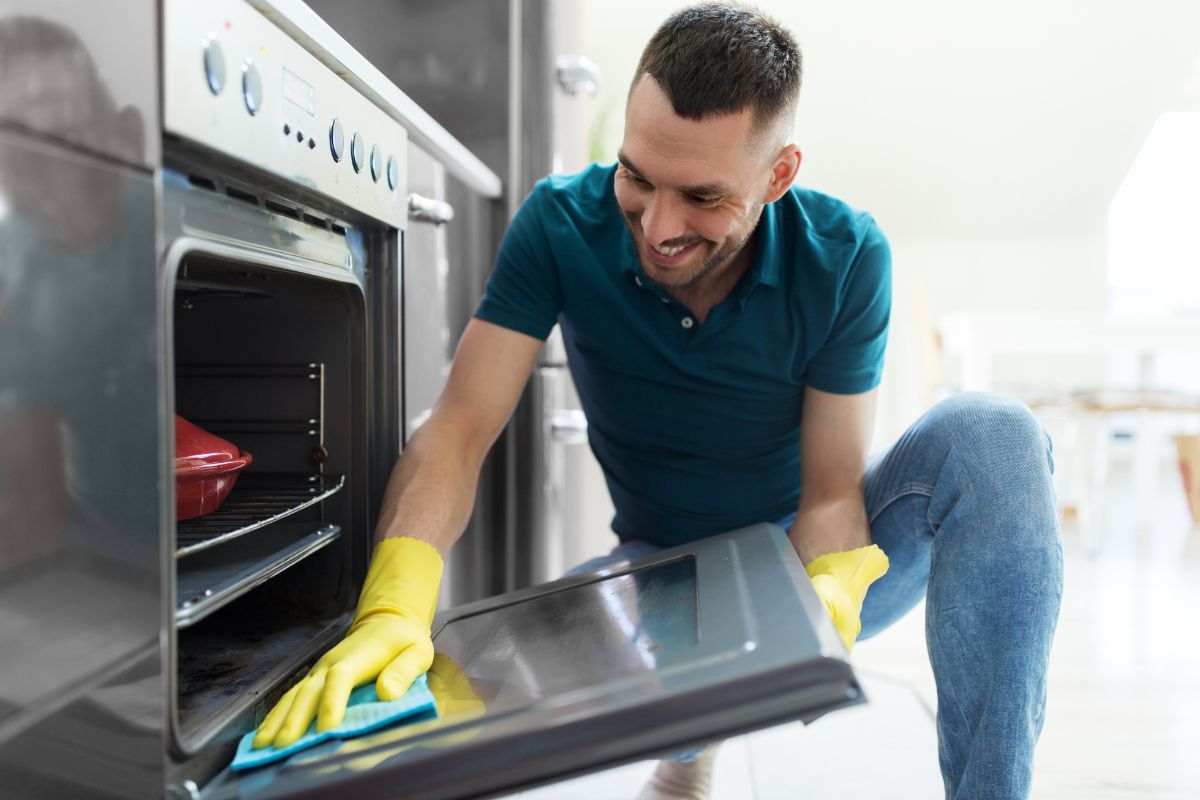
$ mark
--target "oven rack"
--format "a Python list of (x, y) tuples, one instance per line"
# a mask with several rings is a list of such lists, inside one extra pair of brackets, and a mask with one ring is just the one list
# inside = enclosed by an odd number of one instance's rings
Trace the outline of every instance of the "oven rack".
[(244, 538), (225, 548), (208, 552), (186, 562), (177, 569), (175, 622), (177, 629), (185, 629), (333, 542), (340, 536), (341, 530), (338, 525), (299, 521), (288, 521), (275, 526), (253, 537)]
[(177, 523), (176, 536), (176, 558), (180, 559), (229, 542), (284, 519), (316, 504), (337, 493), (345, 485), (345, 476), (324, 476), (317, 474), (266, 473), (248, 473), (242, 475), (226, 500), (218, 510), (207, 515)]

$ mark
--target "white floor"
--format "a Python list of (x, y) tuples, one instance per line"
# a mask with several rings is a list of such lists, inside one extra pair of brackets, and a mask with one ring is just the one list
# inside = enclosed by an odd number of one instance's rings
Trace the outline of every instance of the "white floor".
[[(1164, 464), (1153, 529), (1135, 529), (1129, 476), (1117, 468), (1112, 477), (1099, 554), (1084, 553), (1082, 531), (1064, 528), (1067, 570), (1063, 609), (1051, 665), (1046, 724), (1038, 751), (1033, 797), (1051, 800), (1196, 800), (1200, 792), (1200, 531), (1191, 529), (1174, 470)], [(787, 725), (730, 740), (722, 746), (715, 766), (715, 800), (827, 797), (867, 797), (878, 800), (942, 797), (934, 727), (929, 711), (936, 701), (924, 646), (921, 607), (891, 629), (855, 648), (855, 662), (872, 703), (836, 713), (811, 726)], [(515, 795), (523, 800), (624, 800), (634, 797), (655, 762), (645, 761)]]

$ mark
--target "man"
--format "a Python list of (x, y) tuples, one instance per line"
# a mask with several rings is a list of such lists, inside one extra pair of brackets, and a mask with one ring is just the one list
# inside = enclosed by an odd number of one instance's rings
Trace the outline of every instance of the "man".
[[(680, 11), (665, 22), (646, 47), (630, 90), (619, 164), (540, 181), (510, 225), (480, 308), (462, 337), (448, 384), (430, 420), (418, 431), (392, 476), (379, 527), (380, 538), (351, 633), (285, 696), (260, 727), (258, 743), (288, 743), (316, 717), (320, 727), (337, 724), (352, 686), (376, 678), (380, 696), (398, 696), (431, 662), (429, 627), (443, 555), (467, 523), (481, 461), (508, 418), (552, 325), (561, 324), (571, 367), (589, 422), (589, 436), (615, 503), (616, 557), (646, 552), (763, 520), (783, 524), (847, 647), (898, 619), (925, 596), (930, 654), (938, 686), (940, 759), (949, 798), (1017, 798), (1028, 794), (1033, 749), (1042, 723), (1045, 671), (1061, 593), (1061, 566), (1047, 440), (1027, 409), (982, 395), (953, 398), (930, 411), (880, 460), (866, 465), (890, 306), (890, 253), (873, 219), (833, 198), (791, 186), (802, 160), (790, 132), (800, 83), (801, 55), (788, 32), (751, 9), (709, 3)], [(712, 749), (700, 758), (662, 761), (644, 796), (706, 796)]]

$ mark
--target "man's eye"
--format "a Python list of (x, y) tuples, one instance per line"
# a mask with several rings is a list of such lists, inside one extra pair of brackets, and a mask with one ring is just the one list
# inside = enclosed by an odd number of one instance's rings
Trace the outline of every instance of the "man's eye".
[(717, 203), (722, 199), (718, 196), (710, 196), (688, 195), (687, 197), (690, 202), (697, 205), (709, 205)]
[(650, 183), (646, 179), (641, 176), (636, 174), (630, 173), (630, 177), (636, 184), (640, 186), (649, 187)]

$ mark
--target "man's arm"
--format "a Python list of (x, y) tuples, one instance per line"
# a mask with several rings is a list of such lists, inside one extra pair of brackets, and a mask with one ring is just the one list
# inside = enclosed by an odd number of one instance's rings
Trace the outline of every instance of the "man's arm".
[(872, 431), (876, 397), (875, 390), (853, 395), (837, 395), (807, 387), (801, 427), (802, 491), (797, 517), (789, 536), (847, 651), (851, 650), (861, 630), (860, 614), (869, 586), (887, 572), (888, 556), (872, 542), (862, 491), (866, 457)]
[(445, 555), (464, 529), (471, 514), (482, 462), (511, 415), (537, 359), (542, 341), (478, 319), (471, 320), (459, 342), (448, 381), (427, 421), (414, 434), (388, 480), (376, 534), (378, 539), (405, 536), (427, 541)]
[(871, 541), (862, 488), (867, 453), (872, 435), (878, 390), (851, 395), (834, 394), (806, 387), (801, 428), (802, 493), (795, 522), (789, 532), (789, 539), (805, 565), (821, 555), (867, 546)]
[(342, 723), (352, 689), (373, 679), (380, 699), (396, 700), (433, 664), (434, 650), (430, 634), (445, 555), (462, 531), (471, 512), (481, 463), (508, 418), (535, 363), (541, 340), (473, 318), (460, 341), (449, 380), (426, 424), (416, 433), (392, 473), (385, 494), (374, 550), (350, 629), (342, 641), (324, 654), (301, 681), (282, 696), (257, 729), (253, 747), (285, 747), (297, 741), (316, 717), (318, 730), (329, 730)]

